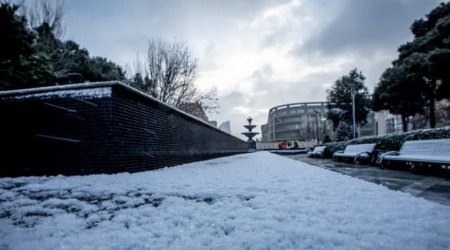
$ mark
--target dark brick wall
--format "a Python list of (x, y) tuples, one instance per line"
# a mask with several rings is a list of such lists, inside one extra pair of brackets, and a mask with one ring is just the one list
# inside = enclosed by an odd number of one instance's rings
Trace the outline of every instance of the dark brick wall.
[[(0, 176), (29, 175), (109, 173), (125, 171), (132, 172), (153, 169), (226, 155), (247, 152), (247, 143), (227, 134), (181, 112), (144, 95), (135, 92), (120, 83), (98, 85), (94, 84), (86, 85), (85, 89), (100, 87), (111, 89), (111, 95), (99, 97), (69, 95), (65, 96), (49, 95), (42, 98), (42, 94), (51, 93), (52, 89), (41, 92), (41, 97), (34, 97), (25, 91), (24, 92), (0, 95), (0, 116), (2, 120), (0, 127), (0, 144), (2, 149), (0, 160)], [(81, 88), (74, 85), (65, 87), (62, 91)], [(17, 97), (29, 95), (22, 99)]]

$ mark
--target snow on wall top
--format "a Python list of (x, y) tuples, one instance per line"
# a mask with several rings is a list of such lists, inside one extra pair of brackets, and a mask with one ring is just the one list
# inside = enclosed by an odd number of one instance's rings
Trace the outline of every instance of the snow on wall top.
[[(15, 100), (29, 98), (34, 98), (49, 99), (61, 95), (58, 97), (83, 97), (83, 99), (93, 99), (112, 96), (112, 88), (119, 87), (133, 93), (144, 97), (158, 103), (162, 106), (175, 110), (186, 117), (201, 123), (205, 126), (207, 126), (215, 130), (233, 137), (240, 140), (239, 138), (225, 132), (200, 119), (150, 96), (141, 91), (131, 87), (119, 81), (106, 81), (102, 82), (96, 82), (78, 83), (63, 85), (39, 87), (37, 88), (23, 89), (0, 91), (0, 100)], [(97, 91), (94, 89), (101, 89), (105, 88), (109, 90)]]
[(23, 99), (50, 99), (56, 97), (60, 98), (71, 97), (81, 97), (84, 99), (95, 99), (107, 97), (111, 97), (112, 93), (111, 87), (100, 87), (98, 88), (81, 89), (71, 90), (58, 90), (39, 93), (36, 93), (20, 95), (20, 93), (17, 95), (4, 97), (4, 99), (16, 99), (14, 100)]

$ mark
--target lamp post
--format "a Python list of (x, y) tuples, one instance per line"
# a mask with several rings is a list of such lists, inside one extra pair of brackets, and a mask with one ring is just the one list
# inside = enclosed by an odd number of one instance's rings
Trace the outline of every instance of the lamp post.
[(315, 115), (316, 127), (316, 136), (317, 144), (319, 144), (319, 130), (318, 117), (319, 111), (315, 110), (314, 111)]
[(349, 82), (348, 85), (349, 86), (351, 90), (352, 106), (352, 131), (353, 139), (356, 138), (356, 111), (355, 96), (357, 92), (356, 87), (357, 89), (357, 83), (353, 82)]
[(355, 98), (356, 92), (354, 88), (353, 87), (355, 86), (353, 86), (351, 91), (352, 99), (352, 120), (353, 126), (352, 124), (353, 132), (353, 139), (356, 138), (356, 115), (355, 102)]
[(326, 133), (326, 122), (327, 118), (323, 117), (322, 116), (321, 121), (323, 125), (323, 134), (325, 137)]

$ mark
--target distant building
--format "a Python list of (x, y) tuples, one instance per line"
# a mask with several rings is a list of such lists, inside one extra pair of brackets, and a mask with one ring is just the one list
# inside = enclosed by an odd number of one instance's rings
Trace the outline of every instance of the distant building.
[(401, 116), (399, 115), (394, 115), (390, 113), (386, 110), (382, 110), (374, 113), (374, 118), (376, 125), (376, 135), (396, 134), (402, 132), (402, 125)]
[(435, 112), (436, 116), (436, 125), (437, 127), (450, 126), (450, 101), (445, 99), (442, 100), (436, 103), (436, 108)]
[[(321, 141), (326, 134), (333, 139), (336, 133), (333, 131), (331, 122), (327, 120), (327, 102), (304, 102), (302, 103), (293, 103), (276, 106), (269, 110), (267, 123), (261, 126), (262, 142), (273, 142), (287, 140), (314, 141), (318, 140)], [(366, 124), (357, 128), (357, 137), (403, 133), (403, 129), (401, 116), (392, 114), (386, 110), (375, 112), (371, 111), (368, 115)], [(450, 103), (447, 99), (437, 102), (435, 107), (436, 119), (436, 127), (450, 126)], [(417, 115), (409, 117), (407, 127), (407, 131), (419, 129), (429, 128), (429, 120), (423, 115)]]
[(377, 122), (375, 118), (376, 114), (374, 113), (376, 112), (370, 111), (367, 116), (366, 122), (367, 123), (362, 126), (359, 126), (357, 131), (359, 131), (358, 133), (358, 137), (369, 136), (373, 136), (377, 135), (378, 131), (377, 126), (378, 126)]
[[(377, 136), (378, 135), (393, 134), (402, 133), (403, 129), (401, 116), (399, 115), (392, 114), (386, 110), (382, 110), (374, 113), (374, 118), (376, 125)], [(435, 109), (436, 123), (436, 127), (450, 126), (450, 102), (446, 99), (436, 102)], [(414, 116), (410, 116), (408, 120), (407, 129), (408, 131), (413, 130), (429, 128), (429, 119), (422, 114), (417, 114)]]
[(386, 123), (384, 119), (385, 113), (386, 111), (382, 110), (384, 111), (380, 111), (374, 112), (374, 118), (376, 125), (376, 135), (383, 135), (387, 134), (386, 129), (387, 131), (386, 124)]
[(208, 121), (208, 123), (214, 127), (218, 128), (217, 127), (217, 121)]
[(219, 129), (229, 134), (231, 134), (231, 130), (230, 121), (226, 121), (224, 122), (219, 125)]
[(262, 137), (262, 141), (268, 142), (272, 141), (291, 140), (301, 140), (305, 141), (316, 140), (322, 140), (325, 135), (330, 135), (332, 132), (331, 126), (327, 121), (327, 102), (304, 102), (302, 103), (296, 103), (286, 104), (274, 107), (269, 110), (268, 119), (267, 124), (261, 125)]

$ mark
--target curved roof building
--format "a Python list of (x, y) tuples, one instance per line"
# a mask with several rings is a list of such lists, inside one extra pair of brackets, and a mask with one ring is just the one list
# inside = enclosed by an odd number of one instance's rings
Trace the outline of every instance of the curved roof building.
[(267, 124), (261, 126), (262, 136), (262, 141), (300, 140), (321, 140), (330, 130), (326, 122), (327, 102), (304, 102), (300, 103), (293, 103), (276, 106), (270, 109), (269, 111)]

